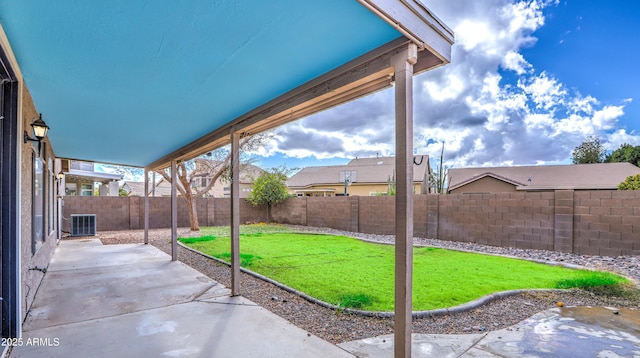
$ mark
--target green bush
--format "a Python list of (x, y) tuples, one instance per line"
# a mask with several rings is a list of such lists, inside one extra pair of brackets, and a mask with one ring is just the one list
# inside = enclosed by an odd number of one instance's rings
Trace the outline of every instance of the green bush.
[(640, 174), (636, 175), (627, 177), (623, 182), (619, 184), (618, 189), (621, 190), (640, 190)]
[(558, 282), (556, 288), (562, 289), (577, 288), (585, 289), (590, 288), (596, 287), (611, 286), (619, 284), (625, 282), (622, 277), (612, 274), (603, 272), (592, 272), (594, 273), (585, 276), (562, 280)]
[(341, 296), (338, 306), (342, 308), (347, 308), (362, 309), (370, 305), (373, 301), (373, 297), (369, 295), (362, 293), (356, 294), (346, 294)]

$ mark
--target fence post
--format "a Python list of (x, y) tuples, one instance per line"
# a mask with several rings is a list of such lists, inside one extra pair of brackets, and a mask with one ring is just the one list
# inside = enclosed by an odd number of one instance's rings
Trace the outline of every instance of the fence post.
[(217, 199), (213, 197), (209, 197), (205, 200), (207, 200), (207, 225), (210, 226), (215, 226), (216, 224), (216, 216), (215, 212), (216, 208), (216, 204)]
[(305, 196), (300, 199), (303, 199), (303, 202), (301, 206), (303, 212), (301, 215), (304, 221), (303, 222), (303, 226), (307, 226), (308, 225), (308, 221), (307, 212), (308, 214), (307, 206), (308, 204), (307, 197)]
[(139, 197), (135, 196), (133, 197), (129, 197), (128, 203), (129, 207), (128, 209), (129, 215), (129, 230), (136, 230), (140, 228), (140, 202)]
[(349, 197), (350, 203), (350, 211), (351, 223), (351, 227), (350, 231), (353, 232), (359, 232), (359, 197), (357, 196), (351, 196), (353, 197)]
[(560, 252), (573, 253), (573, 230), (574, 208), (574, 190), (554, 190), (554, 207), (554, 250)]
[(427, 226), (426, 228), (427, 238), (434, 239), (438, 239), (438, 214), (439, 216), (438, 199), (439, 195), (433, 194), (427, 194)]

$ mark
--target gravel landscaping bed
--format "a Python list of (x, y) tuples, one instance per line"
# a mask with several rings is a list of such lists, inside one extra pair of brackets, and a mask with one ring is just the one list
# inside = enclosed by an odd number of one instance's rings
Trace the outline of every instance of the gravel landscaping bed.
[[(578, 290), (561, 292), (545, 292), (525, 293), (498, 299), (470, 311), (428, 318), (413, 319), (413, 333), (442, 334), (458, 334), (501, 329), (519, 322), (539, 312), (556, 306), (559, 301), (568, 306), (610, 306), (640, 309), (639, 303), (594, 294)], [(241, 291), (243, 296), (286, 319), (292, 323), (332, 343), (338, 343), (386, 334), (393, 333), (393, 320), (388, 318), (378, 318), (340, 313), (320, 306), (252, 276), (241, 273)], [(414, 244), (522, 258), (548, 263), (563, 264), (610, 271), (622, 274), (640, 283), (640, 257), (619, 257), (615, 258), (568, 254), (539, 250), (527, 250), (487, 246), (477, 244), (415, 238)], [(178, 253), (179, 260), (226, 286), (230, 286), (230, 274), (229, 267), (179, 246)], [(98, 232), (97, 237), (105, 244), (143, 243), (143, 230), (127, 231)], [(323, 233), (350, 236), (369, 241), (393, 243), (393, 236), (355, 233), (323, 228), (316, 228), (301, 226), (290, 226), (297, 231)], [(170, 229), (149, 230), (149, 243), (171, 255)], [(193, 236), (187, 228), (178, 230), (181, 237)]]

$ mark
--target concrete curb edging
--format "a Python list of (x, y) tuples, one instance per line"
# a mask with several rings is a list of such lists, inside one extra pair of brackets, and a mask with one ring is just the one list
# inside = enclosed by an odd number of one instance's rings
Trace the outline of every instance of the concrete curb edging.
[[(514, 290), (498, 292), (487, 295), (477, 299), (454, 307), (423, 311), (413, 311), (412, 318), (420, 318), (433, 317), (465, 312), (477, 308), (494, 300), (502, 298), (529, 292), (565, 292), (568, 290), (558, 289), (525, 289), (521, 290)], [(326, 308), (351, 314), (355, 314), (369, 317), (390, 318), (394, 318), (394, 312), (381, 312), (360, 310), (348, 308), (342, 308), (336, 305), (331, 304), (313, 297), (260, 274), (241, 267), (241, 271), (266, 282), (268, 282), (284, 290), (299, 296), (310, 302), (314, 303)], [(230, 263), (224, 261), (191, 248), (178, 241), (178, 245), (190, 251), (230, 267)]]

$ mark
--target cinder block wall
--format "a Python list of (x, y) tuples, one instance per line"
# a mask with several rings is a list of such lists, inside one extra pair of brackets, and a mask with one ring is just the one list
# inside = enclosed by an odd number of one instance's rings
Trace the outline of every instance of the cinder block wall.
[(271, 211), (272, 220), (279, 223), (297, 225), (307, 225), (307, 201), (314, 198), (306, 197), (298, 197), (296, 198), (292, 198), (276, 205), (272, 206)]
[[(352, 207), (351, 199), (356, 197), (309, 197), (307, 200), (306, 210), (307, 226), (328, 227), (341, 230), (352, 230), (352, 215), (351, 211)], [(289, 200), (296, 200), (299, 198), (292, 198)]]
[[(540, 249), (583, 254), (612, 256), (640, 254), (640, 191), (582, 191), (561, 190), (553, 192), (527, 192), (480, 194), (419, 195), (414, 200), (414, 236), (527, 249)], [(271, 208), (271, 218), (279, 223), (325, 227), (348, 231), (378, 234), (395, 234), (395, 197), (348, 197), (305, 197), (291, 198)], [(136, 197), (65, 197), (64, 216), (68, 220), (71, 214), (97, 214), (98, 230), (142, 229), (144, 224), (144, 199)], [(199, 199), (197, 206), (200, 225), (227, 225), (230, 221), (230, 202), (228, 198)], [(170, 198), (150, 198), (150, 228), (170, 227)], [(241, 223), (267, 221), (266, 207), (255, 207), (241, 199)], [(186, 203), (179, 198), (179, 226), (189, 226)], [(64, 219), (64, 230), (69, 231), (69, 221)]]
[[(69, 232), (71, 214), (96, 214), (97, 231), (122, 230), (135, 230), (144, 228), (144, 197), (99, 197), (65, 196), (63, 210), (63, 231)], [(200, 226), (213, 226), (228, 225), (230, 221), (230, 202), (228, 198), (200, 198), (196, 204), (198, 219)], [(167, 197), (149, 197), (149, 228), (166, 228), (171, 226), (171, 199)], [(267, 221), (266, 209), (261, 207), (255, 207), (246, 201), (240, 200), (241, 223)], [(184, 199), (178, 197), (178, 227), (190, 227), (188, 207)]]
[(640, 254), (640, 191), (577, 191), (574, 195), (574, 206), (573, 225), (574, 237), (572, 245), (573, 251), (580, 254), (614, 256), (619, 255)]
[(372, 196), (367, 197), (360, 197), (359, 232), (377, 234), (390, 235), (395, 233), (395, 197), (391, 196), (382, 196), (378, 197)]
[(496, 246), (505, 246), (519, 248), (553, 250), (554, 200), (554, 192), (541, 192), (533, 193), (518, 192), (514, 193), (476, 194), (461, 194), (437, 196), (439, 209), (434, 220), (438, 220), (438, 238), (444, 240), (472, 242)]

